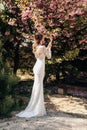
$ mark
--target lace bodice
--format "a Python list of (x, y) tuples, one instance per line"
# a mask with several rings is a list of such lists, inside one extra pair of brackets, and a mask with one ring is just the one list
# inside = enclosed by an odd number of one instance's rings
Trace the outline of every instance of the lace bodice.
[(36, 59), (40, 59), (41, 60), (45, 59), (46, 56), (49, 60), (51, 57), (51, 50), (43, 45), (39, 45), (37, 48), (37, 50), (38, 54), (35, 55)]

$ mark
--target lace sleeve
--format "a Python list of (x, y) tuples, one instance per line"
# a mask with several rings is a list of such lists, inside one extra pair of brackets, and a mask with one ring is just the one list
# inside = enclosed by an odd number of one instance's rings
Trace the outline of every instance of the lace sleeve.
[(49, 59), (51, 59), (51, 49), (44, 46), (44, 50), (45, 56)]

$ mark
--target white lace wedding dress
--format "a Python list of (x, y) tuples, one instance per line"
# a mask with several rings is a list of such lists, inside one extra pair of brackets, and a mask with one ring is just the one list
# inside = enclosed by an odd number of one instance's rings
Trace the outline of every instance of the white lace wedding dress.
[(44, 97), (43, 93), (44, 95), (43, 88), (43, 81), (45, 73), (45, 58), (46, 56), (49, 60), (51, 57), (51, 50), (47, 48), (43, 45), (39, 45), (37, 49), (39, 52), (39, 56), (36, 56), (36, 60), (37, 59), (35, 64), (33, 68), (34, 76), (34, 81), (31, 97), (29, 103), (25, 110), (17, 114), (16, 116), (21, 117), (25, 117), (27, 118), (37, 116), (41, 116), (46, 115), (46, 111), (44, 103)]

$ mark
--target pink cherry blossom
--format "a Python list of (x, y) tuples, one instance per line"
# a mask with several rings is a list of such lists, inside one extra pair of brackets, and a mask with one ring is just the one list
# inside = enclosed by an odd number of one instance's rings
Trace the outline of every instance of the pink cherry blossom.
[(10, 31), (6, 31), (5, 34), (5, 36), (9, 36), (10, 35)]
[(70, 38), (68, 37), (71, 37), (71, 35), (72, 34), (68, 33), (67, 32), (66, 37)]
[(76, 14), (81, 15), (82, 13), (81, 9), (79, 8), (78, 8), (75, 13)]
[(21, 38), (17, 36), (16, 37), (16, 38), (19, 42), (21, 39)]
[(75, 15), (75, 11), (73, 11), (69, 13), (69, 16), (73, 16), (72, 17)]
[(72, 24), (71, 23), (70, 28), (74, 28), (74, 25)]
[(9, 21), (8, 24), (12, 26), (15, 24), (15, 21)]

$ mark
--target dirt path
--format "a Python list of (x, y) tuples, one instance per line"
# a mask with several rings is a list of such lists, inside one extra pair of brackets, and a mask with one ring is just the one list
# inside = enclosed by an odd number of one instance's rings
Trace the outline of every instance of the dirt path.
[(87, 130), (87, 99), (72, 97), (57, 95), (53, 95), (55, 96), (49, 96), (46, 98), (45, 99), (45, 103), (47, 110), (47, 115), (42, 117), (28, 118), (29, 119), (23, 118), (18, 118), (14, 116), (12, 118), (8, 119), (0, 120), (0, 130)]

